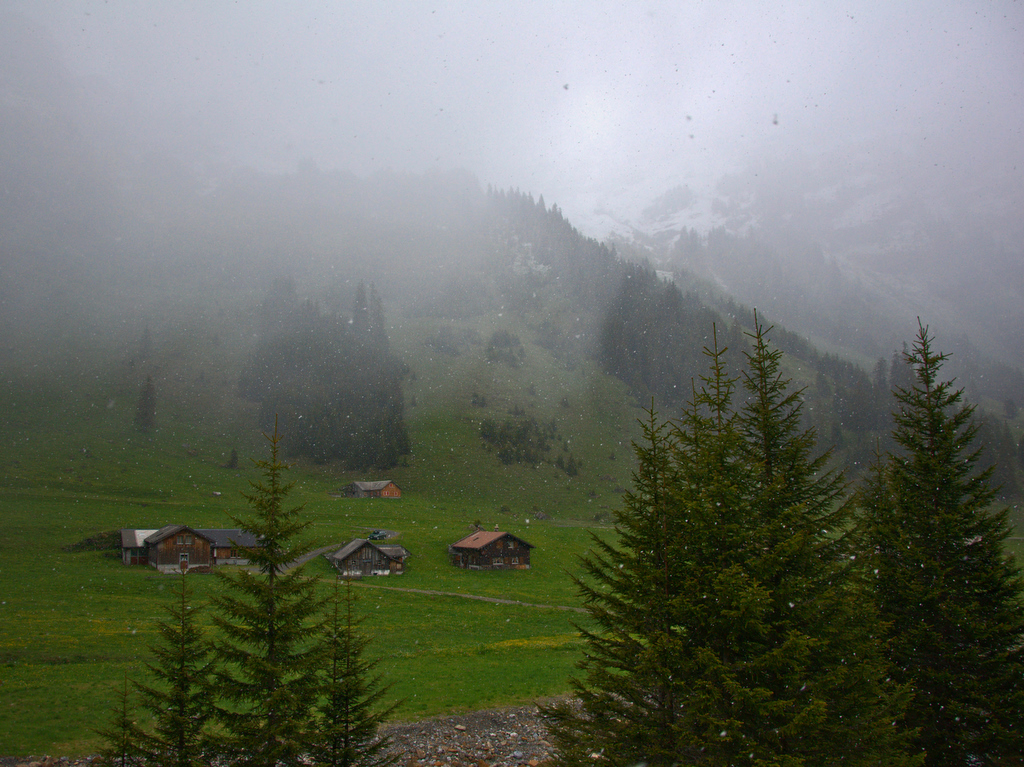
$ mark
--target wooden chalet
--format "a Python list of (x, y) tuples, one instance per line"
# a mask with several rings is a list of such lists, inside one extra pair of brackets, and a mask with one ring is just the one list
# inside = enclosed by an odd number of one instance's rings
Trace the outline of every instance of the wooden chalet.
[(344, 496), (350, 498), (401, 498), (401, 490), (392, 480), (381, 480), (379, 481), (355, 481), (346, 486), (342, 490)]
[(497, 530), (491, 531), (480, 530), (448, 546), (449, 559), (453, 566), (469, 569), (530, 569), (530, 550), (535, 546), (514, 535)]
[(404, 561), (411, 555), (404, 547), (394, 544), (378, 543), (364, 539), (355, 539), (334, 553), (326, 556), (343, 577), (355, 577), (400, 574), (404, 571)]
[(254, 546), (258, 543), (253, 535), (236, 529), (197, 529), (182, 525), (169, 525), (157, 530), (149, 529), (121, 529), (122, 562), (126, 565), (149, 565), (163, 572), (172, 572), (182, 568), (207, 570), (219, 564), (249, 564), (241, 548)]

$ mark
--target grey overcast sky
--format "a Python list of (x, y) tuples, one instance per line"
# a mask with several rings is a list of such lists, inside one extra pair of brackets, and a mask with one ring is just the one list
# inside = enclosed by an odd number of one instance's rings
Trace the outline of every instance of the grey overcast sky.
[(227, 156), (268, 169), (292, 169), (301, 158), (363, 174), (382, 168), (417, 171), (436, 167), (469, 169), (485, 184), (520, 187), (561, 205), (570, 215), (641, 184), (656, 194), (679, 182), (699, 188), (757, 158), (799, 149), (808, 151), (870, 143), (964, 172), (999, 162), (1015, 165), (1024, 151), (1024, 7), (1009, 0), (940, 2), (619, 2), (546, 0), (542, 2), (174, 2), (126, 0), (9, 0), (6, 5), (48, 29), (72, 74), (101, 77), (154, 115), (186, 145), (193, 134), (217, 145)]

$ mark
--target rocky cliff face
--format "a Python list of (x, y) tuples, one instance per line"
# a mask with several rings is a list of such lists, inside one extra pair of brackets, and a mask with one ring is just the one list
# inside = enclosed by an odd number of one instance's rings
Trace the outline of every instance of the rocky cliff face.
[(794, 329), (867, 356), (886, 355), (911, 333), (919, 316), (946, 337), (965, 337), (989, 355), (1007, 357), (1018, 366), (1024, 366), (1024, 226), (1015, 212), (1024, 204), (1024, 185), (1006, 165), (991, 161), (978, 168), (933, 167), (923, 150), (917, 154), (884, 152), (866, 144), (857, 149), (812, 156), (791, 156), (763, 162), (703, 189), (680, 184), (655, 197), (625, 197), (607, 205), (584, 226), (642, 253), (665, 271), (684, 270)]

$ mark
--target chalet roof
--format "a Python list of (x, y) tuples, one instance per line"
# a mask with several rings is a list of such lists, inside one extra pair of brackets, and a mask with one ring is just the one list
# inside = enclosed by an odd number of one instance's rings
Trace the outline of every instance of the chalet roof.
[(121, 529), (121, 548), (143, 548), (149, 543), (155, 543), (183, 530), (188, 530), (201, 537), (210, 541), (215, 547), (228, 547), (233, 544), (245, 547), (252, 547), (257, 545), (257, 539), (251, 534), (238, 529), (197, 529), (182, 525), (169, 525), (159, 529)]
[(513, 538), (529, 548), (535, 547), (519, 537), (506, 532), (498, 531), (484, 531), (480, 530), (452, 544), (450, 548), (473, 549), (480, 549), (501, 538), (508, 537)]
[(359, 549), (368, 542), (366, 539), (361, 539), (357, 538), (350, 542), (334, 553), (329, 556), (330, 559), (343, 560)]
[(389, 485), (394, 484), (392, 480), (386, 479), (387, 480), (371, 481), (356, 481), (350, 484), (363, 491), (370, 491), (381, 490)]
[(155, 529), (121, 529), (121, 548), (141, 548), (145, 547), (145, 539), (158, 531)]
[(251, 533), (243, 531), (239, 529), (198, 529), (196, 532), (208, 538), (214, 546), (221, 548), (225, 548), (233, 546), (238, 546), (251, 548), (258, 545), (257, 538)]
[(171, 536), (181, 532), (187, 531), (212, 542), (208, 535), (206, 535), (195, 529), (185, 525), (175, 525), (171, 524), (161, 528), (144, 539), (145, 544), (155, 544)]
[(410, 552), (402, 546), (395, 544), (386, 544), (384, 545), (374, 544), (381, 552), (392, 559), (404, 559), (411, 556)]
[(341, 561), (346, 559), (365, 545), (368, 545), (378, 550), (383, 554), (390, 559), (402, 559), (411, 555), (404, 547), (395, 544), (379, 545), (365, 539), (361, 539), (357, 538), (350, 542), (333, 554), (329, 555), (329, 559)]

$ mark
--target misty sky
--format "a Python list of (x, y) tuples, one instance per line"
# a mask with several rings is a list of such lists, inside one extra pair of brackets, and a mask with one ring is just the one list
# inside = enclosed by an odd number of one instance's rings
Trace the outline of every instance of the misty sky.
[(1013, 173), (1024, 148), (1024, 9), (1021, 2), (815, 3), (693, 2), (335, 2), (325, 3), (30, 0), (4, 3), (46, 29), (74, 76), (101, 78), (139, 105), (161, 131), (186, 147), (190, 141), (214, 147), (225, 157), (270, 169), (291, 169), (302, 159), (363, 174), (379, 169), (467, 168), (485, 184), (518, 187), (558, 203), (572, 218), (641, 185), (655, 195), (680, 182), (703, 189), (720, 175), (772, 154), (868, 144), (908, 153), (923, 165), (962, 174), (997, 163)]

